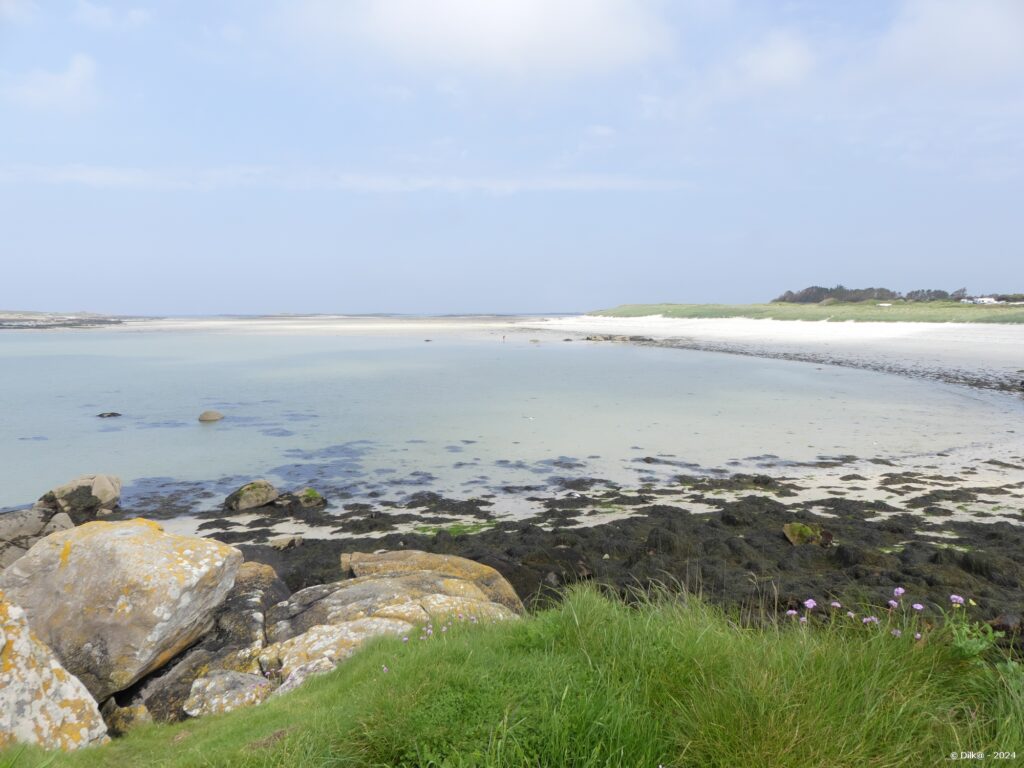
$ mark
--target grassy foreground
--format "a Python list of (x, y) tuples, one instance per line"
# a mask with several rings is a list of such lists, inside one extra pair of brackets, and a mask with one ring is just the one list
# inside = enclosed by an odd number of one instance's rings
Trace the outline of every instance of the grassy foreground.
[(740, 305), (698, 304), (657, 304), (623, 305), (610, 309), (595, 311), (588, 314), (613, 317), (635, 317), (657, 315), (682, 318), (725, 318), (738, 317), (755, 319), (896, 322), (1019, 323), (1024, 323), (1024, 305), (972, 305), (955, 302), (943, 302), (893, 303), (890, 307), (879, 306), (877, 302), (856, 302), (858, 303), (802, 304), (779, 303)]
[(109, 745), (68, 755), (47, 755), (34, 749), (0, 756), (2, 766), (545, 766), (920, 766), (945, 762), (950, 752), (1005, 750), (1024, 758), (1024, 677), (1020, 666), (976, 655), (995, 651), (940, 627), (930, 628), (907, 615), (867, 625), (839, 610), (817, 608), (807, 626), (790, 619), (758, 629), (741, 628), (725, 613), (700, 601), (652, 600), (633, 608), (588, 589), (574, 590), (561, 605), (518, 622), (484, 626), (457, 623), (426, 638), (377, 640), (331, 674), (316, 678), (294, 692), (254, 708), (171, 726), (147, 726)]

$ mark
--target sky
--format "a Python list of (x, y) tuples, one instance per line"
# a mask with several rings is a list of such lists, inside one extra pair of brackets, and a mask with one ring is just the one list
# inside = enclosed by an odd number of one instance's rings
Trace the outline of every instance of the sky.
[(812, 284), (1024, 292), (1024, 0), (877, 0), (851, 3), (769, 0), (237, 0), (216, 3), (0, 0), (0, 308), (135, 314), (572, 312), (640, 302), (753, 302)]

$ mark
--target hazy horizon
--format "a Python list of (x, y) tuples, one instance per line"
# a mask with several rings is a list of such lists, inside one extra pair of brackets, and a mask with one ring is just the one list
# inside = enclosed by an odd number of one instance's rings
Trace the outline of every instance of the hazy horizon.
[(751, 303), (814, 284), (1020, 292), (1019, 200), (1024, 198), (1024, 4), (1013, 0), (899, 0), (876, 4), (772, 3), (732, 0), (436, 0), (429, 7), (414, 0), (259, 2), (205, 6), (150, 2), (0, 0), (0, 307), (11, 310), (153, 315), (316, 313), (474, 314), (586, 311), (626, 303)]

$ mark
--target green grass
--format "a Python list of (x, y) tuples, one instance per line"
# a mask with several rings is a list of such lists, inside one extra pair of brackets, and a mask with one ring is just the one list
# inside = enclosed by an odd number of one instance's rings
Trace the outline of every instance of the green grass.
[(759, 319), (795, 320), (941, 322), (986, 323), (1024, 323), (1024, 306), (1010, 305), (967, 305), (956, 302), (944, 302), (894, 303), (889, 307), (878, 306), (878, 302), (860, 303), (808, 304), (779, 303), (740, 305), (700, 304), (663, 304), (623, 305), (610, 309), (596, 311), (589, 314), (616, 317), (634, 317), (656, 315), (683, 318), (722, 318), (739, 317)]
[[(723, 612), (694, 598), (686, 602), (650, 601), (633, 607), (580, 588), (557, 607), (516, 622), (493, 625), (458, 625), (425, 641), (388, 639), (374, 642), (329, 675), (316, 678), (294, 692), (254, 708), (171, 726), (147, 726), (109, 745), (53, 758), (52, 766), (522, 766), (555, 767), (758, 766), (916, 766), (938, 764), (952, 751), (1024, 750), (1024, 678), (1019, 669), (963, 657), (939, 629), (923, 645), (847, 619), (806, 629), (791, 621), (754, 628), (742, 628)], [(16, 768), (41, 765), (51, 757), (30, 749), (13, 761)]]

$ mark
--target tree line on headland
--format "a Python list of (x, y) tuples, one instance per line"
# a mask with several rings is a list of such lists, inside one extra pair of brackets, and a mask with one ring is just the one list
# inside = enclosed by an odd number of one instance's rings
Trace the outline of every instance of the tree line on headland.
[[(935, 301), (958, 301), (969, 298), (966, 288), (961, 288), (951, 292), (935, 289), (921, 289), (909, 291), (905, 294), (886, 288), (850, 288), (840, 285), (830, 288), (819, 286), (811, 286), (798, 291), (787, 291), (772, 301), (774, 302), (807, 304), (828, 301), (840, 302), (891, 301), (924, 302)], [(1024, 301), (1024, 294), (992, 294), (990, 298), (1004, 302)]]

